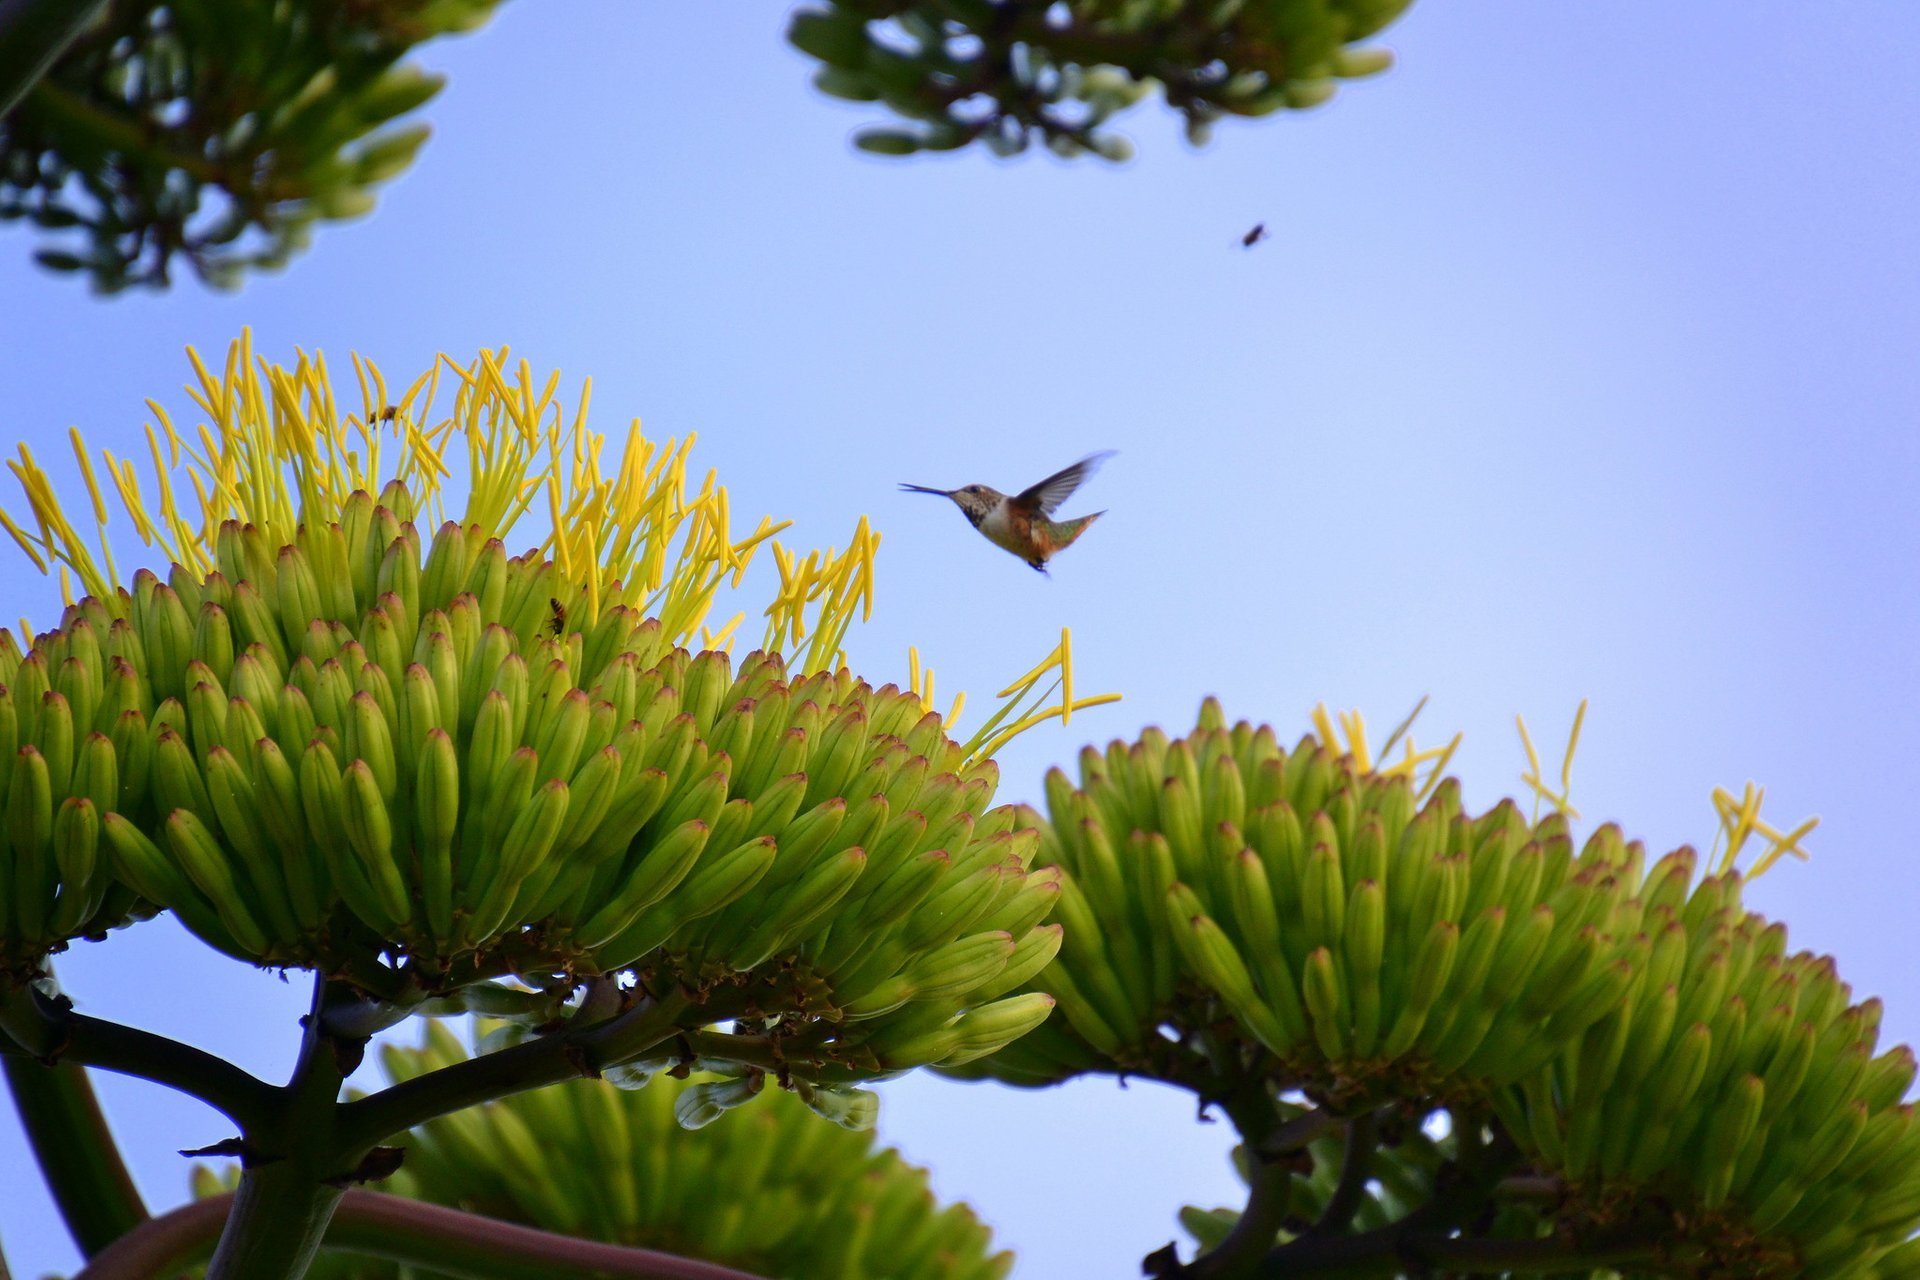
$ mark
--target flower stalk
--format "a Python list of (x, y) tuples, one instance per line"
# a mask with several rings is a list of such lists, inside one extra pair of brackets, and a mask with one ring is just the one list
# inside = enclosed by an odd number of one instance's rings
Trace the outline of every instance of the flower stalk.
[[(491, 1280), (545, 1280), (559, 1272), (639, 1280), (757, 1280), (744, 1271), (657, 1251), (588, 1241), (374, 1191), (350, 1189), (342, 1194), (327, 1233), (327, 1248), (451, 1274)], [(205, 1258), (232, 1210), (236, 1194), (229, 1192), (197, 1200), (157, 1217), (116, 1242), (82, 1269), (73, 1280), (163, 1280)]]
[(274, 1107), (241, 1135), (242, 1175), (233, 1205), (207, 1271), (208, 1280), (290, 1280), (304, 1276), (327, 1231), (328, 1224), (361, 1153), (342, 1149), (336, 1137), (337, 1099), (345, 1077), (364, 1050), (364, 1041), (345, 1041), (326, 1032), (328, 1006), (355, 999), (354, 994), (317, 977), (297, 1064), (288, 1085), (276, 1092)]
[(83, 1255), (91, 1257), (148, 1219), (148, 1212), (103, 1115), (84, 1066), (65, 1063), (42, 1064), (22, 1054), (6, 1054), (0, 1060), (14, 1104), (44, 1180), (69, 1231)]

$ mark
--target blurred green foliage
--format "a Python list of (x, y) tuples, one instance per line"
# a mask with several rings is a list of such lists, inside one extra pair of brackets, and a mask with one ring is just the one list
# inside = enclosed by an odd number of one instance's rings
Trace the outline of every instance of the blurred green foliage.
[(1222, 116), (1261, 116), (1280, 109), (1313, 107), (1333, 96), (1336, 80), (1374, 74), (1392, 64), (1386, 50), (1349, 47), (1386, 27), (1412, 0), (832, 0), (794, 13), (788, 32), (790, 43), (824, 63), (814, 82), (826, 94), (856, 101), (879, 101), (915, 125), (866, 129), (855, 140), (866, 151), (888, 155), (957, 149), (979, 140), (1002, 156), (1021, 151), (1036, 138), (1063, 157), (1090, 152), (1118, 161), (1131, 154), (1126, 139), (1101, 131), (1105, 121), (1158, 86), (1166, 102), (1184, 116), (1189, 139), (1199, 145)]
[[(85, 274), (100, 293), (167, 285), (177, 258), (215, 288), (236, 288), (250, 269), (278, 269), (309, 242), (316, 222), (357, 217), (373, 208), (376, 187), (404, 171), (428, 135), (426, 124), (392, 124), (432, 98), (443, 79), (401, 61), (425, 39), (475, 29), (491, 16), (500, 0), (114, 0), (0, 123), (0, 220), (26, 219), (44, 232), (37, 259), (50, 270)], [(862, 129), (855, 144), (883, 156), (952, 150), (977, 142), (1008, 156), (1038, 140), (1058, 155), (1126, 159), (1131, 144), (1103, 126), (1157, 87), (1198, 145), (1224, 116), (1256, 116), (1325, 103), (1340, 79), (1374, 74), (1392, 64), (1387, 50), (1354, 46), (1397, 19), (1412, 0), (827, 0), (793, 12), (787, 38), (822, 63), (814, 82), (828, 96), (883, 104), (908, 123)]]
[(436, 36), (471, 30), (488, 20), (500, 0), (115, 0), (0, 124), (0, 219), (26, 219), (47, 233), (36, 258), (53, 270), (88, 274), (95, 289), (109, 294), (137, 285), (164, 287), (178, 258), (214, 287), (235, 288), (249, 269), (278, 268), (307, 243), (317, 222), (358, 217), (374, 205), (374, 188), (405, 170), (429, 132), (426, 124), (389, 125), (433, 97), (443, 79), (402, 61), (413, 47)]

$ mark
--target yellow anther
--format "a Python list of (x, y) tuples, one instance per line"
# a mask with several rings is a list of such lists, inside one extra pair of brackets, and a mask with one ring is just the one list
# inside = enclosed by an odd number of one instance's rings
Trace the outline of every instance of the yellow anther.
[(1522, 717), (1515, 717), (1528, 761), (1528, 769), (1522, 776), (1522, 781), (1534, 792), (1535, 802), (1533, 820), (1538, 821), (1540, 802), (1544, 800), (1557, 812), (1569, 820), (1577, 819), (1581, 815), (1570, 803), (1571, 786), (1570, 782), (1572, 763), (1587, 703), (1584, 699), (1577, 710), (1561, 772), (1562, 788), (1557, 792), (1548, 787), (1543, 778), (1538, 756)]
[[(218, 370), (189, 350), (193, 379), (186, 392), (204, 417), (184, 431), (152, 400), (145, 465), (103, 452), (110, 488), (136, 535), (169, 562), (203, 574), (217, 562), (219, 530), (229, 520), (257, 527), (272, 546), (291, 543), (300, 524), (333, 521), (356, 490), (379, 496), (397, 483), (410, 510), (435, 527), (448, 519), (502, 540), (531, 512), (550, 526), (539, 549), (576, 591), (578, 625), (589, 626), (616, 604), (656, 617), (671, 643), (729, 647), (744, 614), (715, 629), (708, 622), (719, 590), (742, 588), (756, 552), (770, 546), (779, 577), (766, 618), (768, 648), (782, 652), (797, 671), (831, 670), (843, 661), (850, 624), (872, 616), (879, 535), (862, 516), (844, 548), (796, 554), (777, 540), (791, 523), (763, 516), (744, 538), (733, 533), (731, 496), (710, 470), (692, 492), (686, 475), (694, 436), (652, 442), (634, 420), (609, 467), (602, 435), (585, 428), (592, 383), (584, 381), (571, 419), (559, 398), (560, 375), (551, 371), (537, 384), (533, 367), (501, 346), (460, 365), (444, 355), (411, 381), (396, 401), (379, 366), (355, 355), (351, 362), (360, 411), (341, 415), (324, 352), (297, 352), (291, 369), (256, 358), (244, 331)], [(41, 573), (58, 571), (69, 599), (76, 589), (121, 610), (129, 607), (107, 540), (108, 502), (78, 431), (70, 435), (94, 515), (93, 537), (83, 539), (67, 520), (45, 471), (26, 447), (8, 465), (27, 503), (19, 519), (0, 511), (0, 524)], [(1076, 696), (1070, 633), (1064, 629), (1054, 652), (1000, 695), (1007, 700), (967, 747), (976, 756), (1040, 722), (1115, 700), (1118, 695)], [(467, 465), (464, 510), (443, 511), (443, 488), (462, 454)], [(934, 677), (914, 651), (910, 684), (929, 711), (934, 704)], [(452, 376), (451, 405), (435, 410), (442, 373)], [(957, 720), (966, 700), (958, 693), (946, 720)]]

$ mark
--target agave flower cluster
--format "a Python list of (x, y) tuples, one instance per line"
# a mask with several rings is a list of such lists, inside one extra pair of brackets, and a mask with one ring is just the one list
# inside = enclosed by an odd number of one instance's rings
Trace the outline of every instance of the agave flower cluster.
[[(31, 455), (13, 465), (32, 501), (35, 535), (7, 522), (27, 553), (86, 590), (26, 651), (0, 632), (0, 733), (14, 871), (0, 949), (17, 978), (66, 939), (116, 924), (139, 896), (226, 953), (266, 966), (305, 966), (402, 1005), (508, 974), (574, 978), (625, 969), (696, 992), (705, 1017), (779, 1027), (780, 1070), (817, 1064), (855, 1075), (988, 1052), (1048, 1015), (1045, 995), (999, 998), (1052, 958), (1060, 930), (1042, 926), (1057, 894), (1056, 876), (1027, 873), (1038, 838), (992, 802), (996, 771), (913, 691), (868, 686), (837, 665), (847, 622), (870, 604), (874, 536), (862, 522), (846, 554), (779, 555), (783, 587), (768, 610), (770, 650), (734, 663), (705, 624), (716, 593), (781, 526), (731, 536), (724, 489), (686, 493), (684, 444), (657, 448), (633, 431), (617, 472), (600, 474), (600, 443), (521, 370), (516, 383), (491, 353), (463, 371), (452, 414), (432, 422), (434, 371), (391, 406), (376, 371), (364, 366), (365, 415), (340, 420), (322, 364), (257, 369), (240, 343), (219, 380), (202, 366), (197, 398), (211, 420), (194, 448), (167, 424), (152, 441), (161, 510), (146, 510), (131, 463), (104, 461), (140, 533), (163, 546), (173, 567), (119, 584), (105, 539), (105, 503), (92, 487), (105, 570), (67, 522)], [(474, 476), (465, 514), (430, 527), (450, 446), (465, 442)], [(543, 545), (515, 556), (503, 538), (543, 492), (554, 524)], [(180, 454), (202, 507), (196, 523), (175, 504)], [(380, 446), (398, 441), (400, 463), (381, 481)]]
[[(1544, 1220), (1528, 1218), (1524, 1231), (1585, 1230), (1660, 1216), (1663, 1257), (1693, 1273), (1797, 1276), (1890, 1275), (1920, 1217), (1920, 1135), (1903, 1098), (1916, 1072), (1907, 1047), (1876, 1053), (1880, 1003), (1855, 1004), (1830, 959), (1788, 952), (1785, 927), (1743, 910), (1740, 874), (1728, 865), (1703, 878), (1688, 847), (1648, 864), (1643, 847), (1605, 824), (1576, 847), (1560, 809), (1533, 823), (1509, 800), (1478, 816), (1463, 811), (1457, 784), (1406, 766), (1381, 771), (1311, 735), (1288, 751), (1266, 727), (1231, 725), (1210, 702), (1192, 734), (1173, 741), (1157, 731), (1082, 754), (1080, 785), (1050, 774), (1042, 863), (1066, 872), (1058, 917), (1067, 929), (1062, 957), (1031, 984), (1057, 998), (1061, 1016), (973, 1068), (1014, 1083), (1041, 1084), (1089, 1070), (1159, 1076), (1224, 1103), (1250, 1078), (1282, 1121), (1299, 1116), (1303, 1097), (1333, 1116), (1362, 1116), (1411, 1103), (1497, 1117), (1535, 1171), (1563, 1188)], [(1332, 1191), (1306, 1172), (1292, 1179), (1293, 1218), (1311, 1222)], [(1418, 1180), (1409, 1156), (1388, 1156), (1388, 1182)]]
[[(1527, 785), (1549, 810), (1467, 812), (1442, 748), (1375, 764), (1357, 717), (1288, 746), (1209, 702), (1185, 738), (1151, 729), (1047, 775), (1047, 813), (995, 803), (994, 751), (1013, 734), (1109, 698), (1075, 696), (1068, 634), (964, 743), (914, 651), (906, 688), (869, 685), (843, 666), (847, 628), (871, 607), (875, 535), (862, 520), (844, 551), (789, 552), (770, 520), (737, 537), (723, 488), (686, 482), (687, 444), (629, 435), (617, 467), (601, 470), (602, 442), (500, 353), (430, 371), (392, 402), (377, 370), (361, 365), (363, 411), (342, 417), (322, 362), (257, 364), (242, 342), (219, 377), (197, 364), (205, 426), (185, 437), (155, 408), (151, 507), (133, 464), (105, 455), (112, 490), (168, 568), (118, 577), (93, 464), (75, 440), (98, 531), (91, 544), (74, 529), (29, 452), (12, 464), (32, 514), (0, 520), (41, 569), (59, 569), (70, 603), (54, 629), (0, 634), (0, 998), (17, 992), (64, 943), (165, 909), (210, 945), (253, 964), (317, 970), (315, 1035), (355, 1055), (371, 1030), (411, 1013), (481, 1012), (505, 1018), (471, 1072), (445, 1040), (389, 1059), (393, 1088), (340, 1106), (307, 1150), (271, 1117), (286, 1093), (249, 1079), (217, 1083), (254, 1154), (226, 1266), (278, 1230), (288, 1249), (319, 1246), (312, 1214), (275, 1219), (268, 1180), (299, 1156), (297, 1199), (370, 1169), (373, 1143), (418, 1123), (418, 1190), (620, 1240), (673, 1221), (721, 1253), (826, 1274), (997, 1275), (1004, 1265), (966, 1214), (934, 1214), (922, 1186), (855, 1138), (763, 1117), (760, 1135), (840, 1172), (815, 1209), (747, 1221), (741, 1195), (693, 1207), (685, 1174), (580, 1182), (571, 1171), (659, 1150), (620, 1136), (665, 1120), (700, 1129), (778, 1084), (844, 1127), (870, 1124), (876, 1102), (853, 1085), (918, 1066), (1036, 1086), (1094, 1071), (1164, 1079), (1224, 1108), (1245, 1139), (1246, 1211), (1190, 1211), (1188, 1225), (1214, 1251), (1186, 1270), (1169, 1249), (1148, 1259), (1149, 1273), (1221, 1280), (1330, 1250), (1368, 1266), (1548, 1270), (1612, 1263), (1699, 1276), (1893, 1278), (1920, 1266), (1920, 1128), (1908, 1103), (1913, 1053), (1878, 1049), (1880, 1010), (1741, 903), (1740, 853), (1758, 836), (1757, 875), (1805, 835), (1761, 822), (1758, 791), (1714, 793), (1728, 845), (1716, 863), (1683, 848), (1655, 860), (1610, 823), (1575, 841), (1568, 765), (1550, 786), (1529, 739)], [(739, 618), (707, 623), (765, 545), (779, 573), (760, 650), (731, 656)], [(711, 1174), (788, 1204), (798, 1193), (723, 1137), (710, 1137)], [(36, 1046), (58, 1042), (65, 1011), (41, 992), (12, 1005)], [(460, 1110), (577, 1071), (610, 1082)], [(508, 550), (517, 520), (543, 508), (551, 528), (530, 550)], [(472, 482), (457, 515), (442, 491), (460, 447)], [(585, 1143), (561, 1165), (529, 1133)], [(431, 410), (445, 368), (458, 378), (450, 412)], [(625, 1100), (612, 1089), (696, 1071)]]

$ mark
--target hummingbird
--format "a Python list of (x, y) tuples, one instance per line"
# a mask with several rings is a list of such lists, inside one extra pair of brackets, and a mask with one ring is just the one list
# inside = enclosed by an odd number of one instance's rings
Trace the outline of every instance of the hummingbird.
[(1015, 495), (1006, 495), (986, 485), (975, 484), (952, 490), (902, 483), (901, 490), (949, 497), (990, 542), (1015, 555), (1044, 575), (1049, 559), (1077, 539), (1104, 511), (1063, 521), (1052, 520), (1053, 513), (1097, 467), (1116, 451), (1093, 453)]

